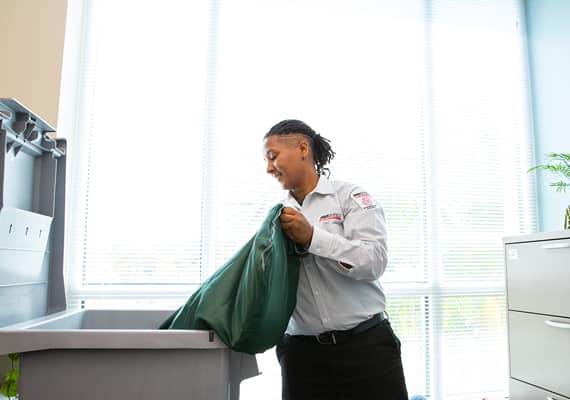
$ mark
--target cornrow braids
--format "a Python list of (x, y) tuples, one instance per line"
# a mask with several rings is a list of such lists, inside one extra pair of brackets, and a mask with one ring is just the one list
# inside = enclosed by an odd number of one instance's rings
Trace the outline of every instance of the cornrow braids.
[(288, 119), (280, 122), (275, 125), (264, 135), (264, 140), (270, 136), (281, 135), (302, 134), (308, 138), (313, 155), (315, 168), (318, 175), (323, 175), (330, 176), (330, 169), (325, 165), (329, 164), (335, 155), (330, 144), (330, 140), (317, 133), (309, 126), (300, 120)]

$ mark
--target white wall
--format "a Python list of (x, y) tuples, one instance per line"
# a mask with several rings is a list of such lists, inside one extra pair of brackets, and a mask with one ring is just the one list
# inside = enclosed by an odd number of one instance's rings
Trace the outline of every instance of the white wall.
[[(544, 163), (544, 153), (556, 152), (570, 153), (570, 114), (567, 109), (570, 102), (570, 23), (570, 0), (525, 0), (526, 17), (534, 126), (536, 158), (537, 163)], [(561, 230), (563, 226), (565, 208), (570, 204), (570, 193), (558, 193), (548, 185), (555, 178), (549, 173), (539, 172), (537, 176), (539, 227), (541, 231)]]

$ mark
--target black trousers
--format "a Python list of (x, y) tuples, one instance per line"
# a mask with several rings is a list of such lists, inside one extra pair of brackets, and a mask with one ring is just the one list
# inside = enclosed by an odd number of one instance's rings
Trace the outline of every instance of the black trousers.
[(282, 373), (282, 400), (408, 400), (401, 358), (400, 342), (394, 333), (387, 318), (376, 326), (341, 343), (335, 344), (320, 344), (316, 341), (286, 335), (276, 350)]

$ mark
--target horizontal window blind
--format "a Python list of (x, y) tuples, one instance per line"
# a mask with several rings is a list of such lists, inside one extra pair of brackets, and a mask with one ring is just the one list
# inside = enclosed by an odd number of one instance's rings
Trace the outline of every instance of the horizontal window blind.
[(69, 238), (70, 299), (85, 300), (132, 293), (144, 297), (176, 288), (181, 296), (199, 285), (203, 278), (201, 260), (202, 213), (203, 119), (208, 29), (208, 4), (165, 0), (159, 8), (155, 2), (121, 1), (103, 1), (86, 2), (86, 33), (82, 64), (82, 111), (79, 117), (77, 135), (72, 142), (73, 171), (70, 233)]
[[(303, 119), (331, 141), (337, 156), (331, 164), (331, 179), (347, 180), (362, 185), (383, 205), (388, 223), (389, 266), (381, 280), (388, 293), (388, 314), (403, 343), (403, 360), (410, 394), (423, 394), (433, 399), (480, 399), (483, 394), (499, 396), (506, 394), (508, 378), (502, 242), (502, 236), (532, 231), (535, 227), (533, 188), (525, 172), (532, 161), (524, 38), (523, 11), (518, 0), (297, 1), (265, 0), (145, 2), (100, 0), (87, 3), (81, 64), (80, 109), (72, 150), (71, 202), (67, 245), (68, 293), (71, 304), (107, 308), (174, 308), (183, 303), (199, 284), (238, 250), (258, 227), (267, 211), (285, 195), (265, 172), (261, 137), (274, 123), (286, 118)], [(242, 396), (247, 399), (280, 399), (280, 371), (272, 351), (258, 357), (265, 374), (242, 383)]]

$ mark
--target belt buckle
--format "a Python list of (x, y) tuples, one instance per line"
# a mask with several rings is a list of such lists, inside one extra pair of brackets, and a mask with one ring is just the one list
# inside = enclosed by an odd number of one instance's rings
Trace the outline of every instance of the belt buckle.
[(316, 339), (319, 344), (332, 345), (336, 345), (337, 343), (336, 339), (335, 334), (334, 332), (325, 332), (318, 335), (316, 335)]

